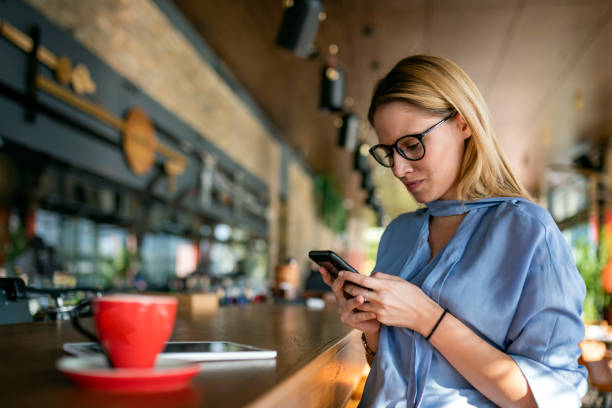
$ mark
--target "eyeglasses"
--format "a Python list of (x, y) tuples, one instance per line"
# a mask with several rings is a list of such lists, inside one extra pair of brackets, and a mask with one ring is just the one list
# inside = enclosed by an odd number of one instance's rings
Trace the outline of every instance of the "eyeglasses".
[(375, 158), (378, 163), (385, 167), (390, 168), (394, 166), (394, 159), (393, 148), (404, 158), (411, 161), (417, 161), (422, 159), (425, 154), (425, 145), (423, 141), (424, 136), (431, 132), (439, 126), (455, 116), (457, 112), (455, 111), (420, 134), (408, 135), (402, 136), (392, 145), (379, 144), (372, 147), (369, 151), (371, 155)]

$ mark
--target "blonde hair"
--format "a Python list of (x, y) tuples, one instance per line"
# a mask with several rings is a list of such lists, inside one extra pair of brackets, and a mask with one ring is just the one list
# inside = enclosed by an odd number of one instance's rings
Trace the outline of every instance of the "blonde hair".
[(474, 83), (462, 69), (451, 61), (442, 57), (425, 55), (415, 55), (402, 60), (382, 79), (375, 86), (368, 114), (369, 121), (373, 126), (373, 117), (378, 107), (393, 101), (402, 101), (437, 115), (444, 116), (456, 110), (464, 118), (472, 132), (472, 136), (467, 139), (460, 171), (457, 191), (460, 200), (465, 201), (498, 196), (522, 197), (531, 200), (528, 192), (521, 186), (511, 168), (494, 132), (489, 112), (484, 99)]

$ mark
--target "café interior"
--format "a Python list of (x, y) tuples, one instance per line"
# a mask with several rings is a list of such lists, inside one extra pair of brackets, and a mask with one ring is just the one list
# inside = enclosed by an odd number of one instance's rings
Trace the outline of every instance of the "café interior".
[[(459, 64), (477, 84), (490, 109), (499, 141), (520, 181), (537, 203), (547, 209), (572, 249), (577, 268), (586, 284), (581, 364), (589, 370), (589, 388), (581, 403), (586, 407), (612, 406), (612, 305), (612, 211), (612, 42), (612, 3), (608, 0), (323, 0), (96, 0), (0, 0), (0, 384), (7, 406), (255, 406), (357, 407), (369, 369), (359, 332), (341, 323), (333, 297), (307, 253), (311, 250), (332, 250), (365, 275), (374, 269), (379, 241), (385, 228), (396, 216), (422, 207), (390, 171), (377, 164), (367, 151), (379, 141), (366, 117), (374, 84), (400, 59), (413, 54), (439, 54)], [(113, 294), (168, 296), (177, 298), (177, 315), (171, 341), (229, 341), (277, 351), (274, 359), (204, 362), (187, 386), (164, 392), (105, 392), (74, 383), (57, 368), (67, 343), (86, 341), (69, 322), (83, 302)], [(82, 319), (84, 326), (93, 327), (91, 315)]]

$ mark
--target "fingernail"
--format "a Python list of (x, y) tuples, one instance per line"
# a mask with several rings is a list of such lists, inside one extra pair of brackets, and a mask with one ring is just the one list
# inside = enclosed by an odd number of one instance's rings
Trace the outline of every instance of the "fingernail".
[(338, 275), (338, 276), (342, 277), (340, 276), (343, 276), (344, 272), (342, 271), (340, 271)]

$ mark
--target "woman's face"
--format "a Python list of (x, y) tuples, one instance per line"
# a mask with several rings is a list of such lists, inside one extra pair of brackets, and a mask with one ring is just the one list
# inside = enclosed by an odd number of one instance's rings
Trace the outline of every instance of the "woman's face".
[[(418, 202), (424, 203), (440, 199), (447, 200), (458, 198), (456, 190), (460, 168), (464, 151), (465, 140), (471, 136), (471, 131), (462, 117), (458, 115), (434, 129), (423, 138), (426, 153), (422, 159), (417, 161), (410, 161), (404, 158), (394, 149), (394, 165), (392, 169), (394, 174), (406, 187)], [(378, 107), (373, 118), (374, 127), (381, 144), (391, 145), (402, 136), (421, 133), (443, 119), (405, 102), (394, 101)]]

